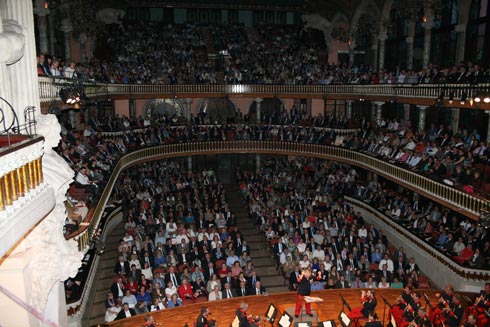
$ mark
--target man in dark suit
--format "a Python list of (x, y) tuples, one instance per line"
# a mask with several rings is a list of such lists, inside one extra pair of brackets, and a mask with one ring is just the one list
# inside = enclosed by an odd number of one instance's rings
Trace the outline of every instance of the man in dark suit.
[(122, 277), (118, 277), (116, 281), (111, 285), (111, 290), (114, 299), (121, 298), (124, 296), (125, 291), (125, 287), (123, 282)]
[(127, 279), (132, 278), (139, 283), (140, 280), (141, 282), (141, 270), (137, 269), (135, 264), (133, 264), (132, 266), (131, 264), (131, 269), (127, 275)]
[(190, 257), (188, 253), (187, 254), (184, 248), (182, 248), (180, 253), (178, 254), (178, 258), (179, 264), (190, 264)]
[(134, 316), (136, 315), (136, 313), (134, 309), (130, 308), (129, 307), (128, 303), (124, 303), (123, 305), (123, 309), (119, 312), (115, 319), (116, 320), (118, 320)]
[(345, 281), (345, 276), (342, 274), (340, 274), (339, 280), (336, 282), (335, 287), (337, 289), (350, 288), (350, 284), (346, 279)]
[(235, 290), (233, 289), (229, 283), (225, 283), (224, 287), (222, 290), (222, 299), (232, 298), (237, 297), (237, 294)]
[(227, 274), (225, 277), (221, 278), (221, 289), (224, 289), (226, 284), (230, 284), (231, 289), (236, 287), (235, 280), (232, 276), (231, 270), (230, 272), (229, 270)]
[(250, 256), (251, 253), (250, 246), (249, 247), (246, 240), (243, 240), (242, 245), (237, 247), (236, 246), (237, 252), (240, 256), (245, 252)]
[(384, 264), (381, 270), (378, 270), (376, 276), (377, 274), (377, 280), (380, 281), (382, 277), (385, 277), (387, 282), (391, 284), (392, 278), (391, 272), (387, 270), (387, 266), (388, 265)]
[(300, 275), (299, 267), (300, 266), (296, 265), (294, 271), (291, 272), (289, 278), (289, 289), (293, 291), (296, 291), (298, 286), (298, 279)]
[(175, 271), (175, 268), (173, 267), (169, 267), (168, 270), (168, 272), (165, 276), (165, 284), (168, 285), (169, 281), (172, 281), (173, 285), (177, 288), (180, 284), (179, 276), (178, 275)]
[(258, 276), (257, 275), (256, 271), (253, 271), (251, 275), (252, 276), (247, 277), (247, 284), (250, 285), (255, 285), (257, 281), (260, 281), (260, 277)]
[(212, 275), (218, 273), (217, 269), (215, 268), (213, 263), (212, 262), (208, 262), (207, 267), (208, 268), (204, 268), (204, 272), (203, 272), (206, 281), (209, 281)]
[(257, 281), (253, 287), (249, 288), (248, 295), (258, 295), (265, 294), (267, 293), (265, 287), (262, 286), (260, 281)]
[(128, 262), (124, 260), (124, 257), (120, 256), (114, 268), (114, 273), (118, 275), (125, 275), (130, 272), (130, 267)]
[(244, 296), (249, 295), (248, 292), (248, 288), (247, 290), (246, 283), (243, 281), (241, 281), (238, 286), (237, 289), (236, 294), (237, 292), (237, 296)]

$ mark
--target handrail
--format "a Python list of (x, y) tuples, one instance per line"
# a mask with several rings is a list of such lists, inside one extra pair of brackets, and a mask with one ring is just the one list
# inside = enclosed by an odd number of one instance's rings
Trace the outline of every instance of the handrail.
[[(434, 104), (435, 100), (439, 98), (442, 92), (447, 97), (451, 94), (455, 100), (462, 98), (464, 92), (468, 99), (474, 97), (477, 93), (490, 91), (490, 83), (483, 83), (475, 85), (469, 84), (379, 84), (358, 85), (354, 84), (330, 85), (274, 85), (270, 84), (258, 85), (235, 84), (231, 85), (205, 84), (179, 85), (153, 84), (114, 84), (100, 83), (93, 81), (84, 81), (85, 93), (88, 97), (103, 96), (114, 97), (112, 96), (136, 97), (145, 95), (150, 96), (205, 97), (221, 97), (262, 96), (266, 97), (285, 96), (301, 96), (309, 98), (326, 98), (330, 99), (341, 98), (349, 98), (354, 99), (360, 97), (383, 101), (395, 98), (407, 100), (426, 100), (426, 104)], [(40, 100), (44, 103), (59, 99), (58, 92), (64, 83), (71, 83), (66, 79), (61, 80), (40, 76), (39, 83)], [(456, 101), (450, 105), (454, 107), (465, 107)]]
[[(155, 147), (150, 147), (138, 150), (121, 157), (114, 168), (107, 184), (95, 209), (92, 221), (81, 233), (77, 238), (80, 251), (86, 250), (91, 239), (95, 237), (98, 232), (104, 210), (114, 186), (121, 172), (134, 165), (144, 162), (186, 156), (213, 154), (260, 153), (268, 154), (302, 156), (319, 158), (347, 163), (367, 170), (394, 180), (405, 187), (428, 197), (459, 212), (475, 219), (481, 209), (490, 207), (490, 201), (485, 200), (404, 169), (365, 154), (347, 149), (337, 147), (289, 142), (257, 141), (219, 141), (215, 142), (195, 142), (172, 144)], [(490, 279), (490, 275), (479, 271), (480, 275), (475, 272), (471, 274), (467, 269), (452, 263), (450, 268), (460, 276), (467, 278), (483, 278)], [(388, 221), (390, 225), (416, 244), (420, 242), (412, 235), (404, 235), (408, 232)], [(431, 254), (442, 262), (443, 254), (436, 253), (434, 249), (427, 249)], [(369, 211), (376, 212), (371, 207)]]
[(414, 172), (410, 171), (360, 152), (338, 147), (288, 142), (258, 141), (221, 141), (217, 142), (195, 142), (172, 144), (138, 150), (122, 157), (115, 166), (107, 184), (104, 189), (93, 216), (92, 222), (87, 228), (88, 232), (82, 232), (77, 239), (81, 250), (87, 247), (90, 236), (94, 236), (100, 221), (101, 215), (106, 205), (113, 187), (120, 173), (125, 169), (136, 164), (148, 161), (186, 156), (192, 156), (210, 154), (245, 153), (259, 153), (315, 157), (347, 163), (359, 167), (395, 181), (404, 187), (418, 193), (471, 218), (476, 220), (481, 210), (488, 210), (490, 206), (490, 201), (462, 191), (458, 189), (430, 179)]
[(440, 251), (429, 244), (423, 241), (416, 235), (415, 235), (395, 222), (383, 213), (366, 203), (357, 199), (345, 195), (344, 199), (348, 202), (362, 208), (373, 215), (401, 235), (409, 240), (418, 247), (422, 251), (430, 253), (431, 256), (459, 276), (468, 279), (475, 279), (488, 281), (490, 278), (490, 272), (485, 270), (463, 267), (459, 265), (453, 260)]

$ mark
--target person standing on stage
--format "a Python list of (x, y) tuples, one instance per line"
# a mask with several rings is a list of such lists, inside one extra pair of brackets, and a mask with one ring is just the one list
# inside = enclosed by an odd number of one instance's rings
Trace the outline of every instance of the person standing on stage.
[(208, 307), (203, 307), (202, 306), (201, 311), (200, 315), (197, 318), (195, 326), (198, 327), (208, 327), (208, 319), (209, 311)]
[(239, 322), (239, 327), (248, 327), (249, 325), (249, 318), (253, 317), (250, 315), (249, 317), (246, 312), (246, 311), (248, 308), (248, 304), (244, 302), (242, 303), (241, 303), (239, 308), (236, 311), (236, 317), (238, 318)]
[(322, 279), (321, 272), (322, 271), (318, 271), (316, 278), (312, 276), (311, 270), (309, 268), (305, 268), (301, 273), (298, 278), (298, 283), (297, 290), (298, 288), (297, 296), (297, 300), (295, 310), (295, 317), (298, 318), (303, 303), (305, 304), (306, 314), (313, 317), (311, 310), (311, 304), (304, 301), (304, 297), (310, 295), (311, 291), (311, 285), (314, 279), (320, 280)]

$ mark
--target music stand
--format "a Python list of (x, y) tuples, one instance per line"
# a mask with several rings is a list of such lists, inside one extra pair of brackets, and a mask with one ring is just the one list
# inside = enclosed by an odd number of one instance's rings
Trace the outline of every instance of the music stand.
[(424, 292), (423, 296), (425, 300), (427, 305), (430, 309), (431, 310), (432, 310), (433, 312), (434, 308), (430, 302), (428, 295), (425, 293)]
[(334, 320), (327, 320), (329, 321), (319, 322), (317, 326), (320, 327), (336, 327), (336, 325)]
[(346, 311), (344, 310), (346, 307), (349, 311), (353, 311), (352, 310), (350, 306), (345, 299), (342, 294), (339, 294), (340, 297), (342, 301), (342, 312)]
[(270, 322), (271, 326), (273, 325), (276, 317), (278, 313), (278, 309), (271, 303), (265, 313), (266, 320)]
[(385, 297), (381, 294), (381, 297), (384, 303), (383, 310), (383, 316), (382, 323), (383, 327), (385, 323), (386, 309), (386, 305), (387, 307), (388, 305), (391, 310), (393, 307), (393, 305), (389, 303)]
[(341, 311), (339, 314), (338, 319), (343, 327), (350, 327), (352, 325), (352, 321), (344, 311)]
[(294, 327), (313, 327), (313, 326), (312, 322), (295, 322), (294, 325)]
[(285, 311), (284, 311), (281, 316), (278, 322), (278, 326), (281, 327), (290, 327), (293, 321), (293, 317), (290, 315)]

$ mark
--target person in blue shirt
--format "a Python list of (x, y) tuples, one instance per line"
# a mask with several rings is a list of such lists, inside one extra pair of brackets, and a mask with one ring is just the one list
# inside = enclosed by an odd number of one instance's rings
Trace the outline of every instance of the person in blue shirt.
[(382, 254), (378, 248), (377, 247), (373, 253), (372, 252), (371, 258), (371, 262), (374, 263), (379, 263), (382, 259)]
[(148, 312), (152, 303), (152, 301), (150, 293), (146, 291), (146, 290), (145, 286), (140, 286), (140, 290), (136, 296), (136, 300), (139, 301), (137, 305), (140, 312)]

